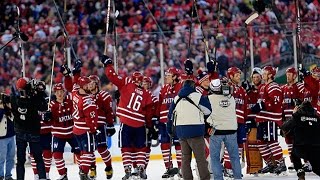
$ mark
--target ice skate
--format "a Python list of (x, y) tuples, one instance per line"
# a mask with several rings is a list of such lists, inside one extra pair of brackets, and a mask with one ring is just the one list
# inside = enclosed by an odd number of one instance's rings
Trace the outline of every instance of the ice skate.
[(262, 174), (269, 173), (273, 173), (275, 168), (276, 167), (271, 164), (266, 164), (268, 165), (258, 171), (258, 173)]
[(86, 174), (82, 171), (80, 171), (79, 176), (80, 176), (80, 180), (90, 180), (90, 176), (89, 178), (88, 174)]
[(309, 162), (305, 162), (307, 163), (303, 164), (302, 168), (304, 171), (305, 172), (312, 172), (312, 167), (310, 163)]
[(112, 166), (107, 166), (105, 169), (106, 177), (107, 179), (111, 179), (113, 176), (113, 170)]
[(224, 177), (231, 178), (235, 177), (233, 175), (233, 173), (232, 169), (226, 169), (225, 167), (224, 172)]
[(68, 180), (67, 174), (64, 174), (60, 176), (57, 180)]
[(274, 170), (274, 174), (275, 173), (278, 175), (283, 173), (287, 171), (287, 168), (285, 164), (284, 160), (281, 160), (278, 165)]
[(292, 163), (289, 167), (288, 165), (288, 169), (290, 173), (294, 173), (295, 171), (293, 164)]
[(130, 178), (132, 175), (131, 170), (131, 166), (126, 166), (125, 169), (125, 175), (122, 179), (122, 180), (126, 180), (130, 179)]
[(138, 168), (138, 177), (139, 177), (143, 180), (147, 179), (146, 170), (145, 171), (144, 167), (140, 166)]
[(90, 168), (89, 176), (91, 179), (95, 179), (97, 175), (96, 170), (96, 166), (94, 166)]
[(179, 169), (177, 168), (171, 168), (167, 169), (167, 170), (162, 176), (163, 179), (165, 179), (173, 177), (177, 174), (179, 173)]

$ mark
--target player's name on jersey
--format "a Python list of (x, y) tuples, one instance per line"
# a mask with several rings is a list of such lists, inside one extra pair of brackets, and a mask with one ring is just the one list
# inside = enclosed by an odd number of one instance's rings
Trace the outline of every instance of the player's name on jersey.
[(63, 122), (68, 121), (72, 119), (72, 115), (65, 115), (67, 116), (59, 117), (59, 122)]

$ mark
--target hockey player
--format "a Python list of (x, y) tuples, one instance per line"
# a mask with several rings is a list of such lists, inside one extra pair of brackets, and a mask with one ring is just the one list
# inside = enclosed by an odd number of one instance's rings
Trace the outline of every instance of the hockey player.
[[(111, 155), (108, 149), (107, 148), (107, 138), (105, 137), (110, 137), (115, 134), (114, 122), (113, 121), (114, 118), (112, 108), (112, 99), (109, 93), (100, 89), (100, 80), (98, 76), (96, 75), (90, 75), (89, 78), (92, 81), (91, 86), (91, 92), (94, 96), (95, 104), (97, 105), (98, 111), (98, 124), (97, 129), (101, 132), (95, 137), (97, 145), (97, 149), (102, 158), (102, 159), (106, 166), (105, 171), (107, 179), (111, 179), (113, 175), (113, 170), (111, 160)], [(95, 179), (96, 175), (96, 166), (94, 162), (94, 164), (90, 170), (90, 177)]]
[(125, 175), (122, 179), (129, 179), (131, 175), (132, 159), (132, 153), (137, 152), (136, 159), (139, 171), (139, 176), (144, 179), (146, 178), (145, 173), (146, 153), (147, 149), (146, 136), (146, 128), (150, 130), (152, 125), (151, 118), (152, 120), (152, 115), (149, 109), (152, 109), (153, 104), (151, 94), (150, 92), (143, 89), (142, 86), (143, 77), (141, 73), (137, 72), (133, 73), (131, 78), (127, 77), (123, 78), (117, 75), (112, 65), (113, 63), (111, 59), (107, 56), (102, 56), (101, 61), (105, 66), (105, 73), (109, 80), (115, 84), (119, 89), (121, 95), (119, 104), (116, 113), (119, 118), (121, 123), (120, 127), (119, 136), (119, 146), (121, 149), (123, 164), (125, 171)]
[(52, 149), (53, 155), (58, 172), (60, 176), (58, 180), (68, 180), (67, 173), (67, 169), (65, 166), (65, 162), (63, 158), (64, 149), (66, 142), (71, 146), (71, 150), (75, 155), (77, 160), (81, 159), (80, 158), (80, 150), (77, 142), (74, 136), (72, 131), (73, 127), (73, 120), (72, 116), (73, 106), (72, 98), (71, 94), (67, 94), (65, 91), (62, 83), (58, 83), (54, 85), (53, 90), (56, 99), (51, 101), (50, 106), (50, 112), (49, 110), (44, 117), (50, 119), (52, 126)]
[[(241, 71), (239, 68), (235, 67), (230, 67), (227, 72), (227, 76), (229, 80), (229, 84), (232, 88), (233, 92), (232, 91), (232, 96), (234, 97), (236, 104), (236, 113), (238, 126), (237, 131), (237, 138), (239, 154), (240, 158), (244, 157), (243, 152), (244, 144), (246, 141), (246, 133), (245, 122), (247, 114), (247, 95), (246, 91), (243, 87), (239, 86), (240, 82), (241, 75)], [(225, 168), (225, 176), (230, 177), (232, 177), (232, 167), (231, 169), (230, 159), (227, 151), (226, 150), (224, 154)]]
[(251, 108), (257, 103), (259, 95), (259, 86), (261, 85), (262, 79), (262, 72), (261, 68), (254, 67), (252, 71), (251, 76), (252, 85), (249, 86), (251, 87), (247, 87), (247, 113), (246, 126), (247, 136), (246, 151), (247, 169), (247, 173), (250, 174), (257, 173), (257, 171), (261, 169), (263, 164), (259, 150), (256, 146), (258, 143), (256, 137), (257, 136), (256, 132), (257, 125), (255, 121), (256, 117), (256, 114), (251, 111)]
[(90, 95), (91, 93), (89, 88), (91, 81), (88, 77), (79, 77), (77, 84), (79, 87), (79, 89), (72, 92), (73, 108), (73, 116), (74, 122), (73, 133), (74, 133), (79, 146), (81, 153), (80, 160), (80, 180), (86, 180), (91, 178), (87, 175), (92, 164), (94, 163), (95, 159), (94, 153), (95, 149), (95, 142), (94, 140), (95, 134), (100, 133), (97, 131), (97, 127), (98, 115), (96, 105), (93, 98)]
[[(279, 174), (287, 170), (283, 156), (282, 149), (279, 144), (278, 139), (277, 131), (277, 127), (282, 125), (282, 107), (283, 95), (280, 86), (274, 82), (275, 75), (277, 70), (271, 66), (264, 66), (262, 73), (262, 77), (264, 84), (260, 86), (259, 93), (259, 98), (257, 104), (251, 108), (253, 113), (257, 113), (256, 120), (258, 124), (257, 134), (257, 138), (260, 143), (258, 147), (262, 157), (266, 163), (267, 166), (257, 172), (262, 173), (274, 172)], [(273, 164), (272, 156), (276, 163), (277, 164)]]
[[(293, 110), (295, 106), (295, 102), (298, 100), (302, 101), (303, 99), (303, 85), (302, 83), (294, 82), (297, 77), (297, 72), (295, 68), (291, 67), (286, 70), (287, 84), (286, 84), (281, 87), (283, 94), (283, 104), (282, 104), (284, 116), (283, 119), (284, 122), (288, 120), (293, 117), (292, 116)], [(293, 140), (292, 134), (287, 134), (285, 137), (285, 141), (288, 147), (288, 151), (291, 162), (292, 162), (291, 154), (292, 150)], [(294, 170), (294, 169), (293, 165), (292, 165), (287, 168), (290, 170)]]
[[(166, 171), (163, 175), (162, 178), (169, 178), (170, 176), (170, 169), (173, 168), (173, 163), (169, 160), (173, 159), (170, 156), (171, 149), (171, 145), (170, 138), (167, 132), (167, 129), (166, 124), (168, 120), (167, 118), (169, 109), (172, 102), (174, 98), (178, 93), (182, 86), (182, 84), (179, 79), (180, 73), (180, 72), (177, 68), (173, 67), (170, 67), (166, 72), (165, 76), (166, 80), (166, 84), (161, 88), (159, 96), (158, 112), (159, 116), (159, 126), (161, 149), (165, 166), (167, 170)], [(181, 147), (177, 138), (174, 135), (173, 139), (173, 143), (175, 146), (177, 163), (179, 170), (181, 167)], [(181, 177), (182, 177), (180, 173), (179, 175)]]

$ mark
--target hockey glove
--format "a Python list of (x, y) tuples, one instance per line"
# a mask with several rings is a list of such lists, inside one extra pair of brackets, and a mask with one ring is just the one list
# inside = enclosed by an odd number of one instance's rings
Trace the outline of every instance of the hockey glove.
[(249, 134), (251, 131), (251, 129), (256, 127), (254, 119), (249, 118), (249, 119), (246, 120), (246, 122), (245, 126), (247, 134)]
[(49, 122), (51, 120), (52, 116), (52, 115), (51, 111), (47, 111), (43, 113), (42, 121), (43, 120), (45, 122)]
[(102, 55), (100, 58), (100, 60), (105, 66), (110, 65), (114, 64), (113, 63), (111, 59), (111, 58), (106, 55)]
[(259, 113), (260, 111), (265, 109), (265, 105), (263, 101), (257, 101), (259, 102), (255, 104), (251, 109), (252, 112), (255, 113)]
[(212, 73), (217, 71), (217, 61), (213, 60), (210, 60), (207, 64), (207, 69), (209, 73)]
[(77, 74), (81, 72), (82, 62), (80, 59), (77, 59), (75, 62), (74, 68), (73, 68), (72, 72), (73, 76), (75, 74)]
[(184, 62), (186, 74), (188, 75), (192, 75), (193, 73), (193, 64), (191, 60), (188, 59)]
[(241, 85), (247, 92), (251, 90), (252, 88), (252, 87), (249, 82), (248, 80), (244, 81), (243, 81)]
[(106, 133), (108, 137), (110, 137), (114, 135), (116, 131), (114, 125), (112, 124), (108, 124), (110, 125), (107, 125), (106, 129)]
[(70, 76), (71, 72), (71, 70), (66, 66), (68, 65), (63, 64), (62, 66), (61, 64), (60, 71), (65, 77)]
[(148, 133), (148, 137), (149, 137), (153, 140), (157, 140), (159, 136), (159, 132), (157, 131), (156, 130), (154, 127), (149, 127), (147, 128), (148, 132), (147, 135)]
[(302, 75), (303, 73), (303, 76), (309, 76), (310, 75), (310, 71), (306, 70), (305, 68), (301, 68), (301, 70), (299, 67), (299, 71)]
[(120, 95), (121, 95), (119, 90), (116, 90), (114, 93), (114, 97), (117, 101), (118, 103), (120, 99)]

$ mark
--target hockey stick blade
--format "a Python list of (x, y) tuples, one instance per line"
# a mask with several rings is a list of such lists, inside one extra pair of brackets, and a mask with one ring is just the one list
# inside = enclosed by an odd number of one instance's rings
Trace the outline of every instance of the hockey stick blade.
[(247, 25), (250, 23), (260, 15), (256, 12), (254, 13), (247, 18), (245, 22), (246, 26)]

